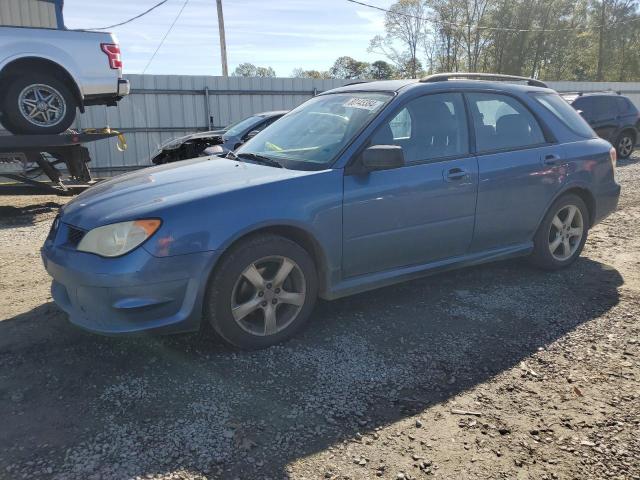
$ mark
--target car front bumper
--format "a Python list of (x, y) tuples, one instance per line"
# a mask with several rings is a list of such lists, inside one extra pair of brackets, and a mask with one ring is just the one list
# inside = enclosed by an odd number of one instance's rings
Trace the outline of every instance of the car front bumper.
[(67, 312), (72, 323), (91, 332), (109, 335), (147, 333), (176, 333), (196, 330), (200, 327), (203, 301), (209, 274), (218, 256), (215, 252), (205, 252), (169, 257), (154, 257), (143, 248), (139, 248), (122, 257), (108, 259), (62, 247), (51, 245), (49, 241), (40, 251), (46, 269), (53, 278), (51, 290), (53, 299), (60, 308)]

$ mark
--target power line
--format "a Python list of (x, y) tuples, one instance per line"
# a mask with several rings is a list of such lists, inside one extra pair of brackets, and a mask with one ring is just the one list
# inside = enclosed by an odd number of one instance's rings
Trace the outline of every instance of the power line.
[(151, 7), (145, 11), (133, 17), (119, 23), (104, 27), (88, 28), (83, 30), (105, 30), (115, 28), (129, 23), (148, 14), (149, 13), (167, 2), (169, 0), (163, 0)]
[(183, 11), (190, 0), (185, 0), (181, 8), (168, 29), (162, 38), (156, 49), (147, 63), (141, 74), (144, 74), (154, 59), (159, 50), (168, 36), (171, 32), (174, 26), (180, 17)]
[(622, 21), (609, 23), (602, 25), (597, 25), (590, 27), (575, 27), (555, 29), (524, 29), (504, 27), (493, 27), (468, 24), (460, 24), (437, 19), (418, 16), (400, 12), (397, 12), (356, 0), (347, 0), (345, 1), (394, 15), (401, 16), (454, 27), (493, 31), (503, 31), (520, 33), (529, 32), (536, 32), (547, 33), (573, 31), (586, 31), (603, 27), (609, 28), (613, 26), (625, 24), (640, 21), (640, 17)]

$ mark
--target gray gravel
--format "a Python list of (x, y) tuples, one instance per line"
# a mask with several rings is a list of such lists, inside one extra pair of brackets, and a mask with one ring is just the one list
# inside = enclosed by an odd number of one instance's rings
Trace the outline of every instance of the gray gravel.
[(533, 270), (521, 261), (511, 261), (444, 274), (318, 305), (308, 329), (292, 342), (263, 351), (248, 353), (233, 352), (209, 335), (116, 339), (91, 336), (70, 326), (48, 295), (49, 280), (40, 264), (38, 249), (63, 198), (26, 195), (0, 197), (0, 383), (0, 479), (59, 479), (360, 478), (433, 478), (640, 479), (640, 188), (640, 160), (623, 161), (617, 171), (624, 190), (620, 211), (592, 230), (583, 258), (571, 269), (551, 274)]

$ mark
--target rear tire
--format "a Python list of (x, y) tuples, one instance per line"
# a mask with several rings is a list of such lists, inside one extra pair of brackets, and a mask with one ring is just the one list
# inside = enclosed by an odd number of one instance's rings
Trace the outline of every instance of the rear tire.
[(579, 256), (586, 242), (589, 226), (589, 213), (584, 201), (576, 194), (566, 194), (557, 199), (548, 210), (534, 237), (534, 249), (530, 258), (531, 263), (540, 268), (551, 270), (556, 270), (570, 266)]
[(633, 152), (635, 145), (635, 135), (630, 132), (626, 131), (621, 133), (616, 141), (616, 150), (618, 158), (623, 159), (629, 158)]
[(45, 73), (31, 73), (14, 78), (8, 85), (2, 106), (3, 114), (2, 122), (7, 130), (15, 134), (57, 134), (65, 131), (70, 127), (76, 116), (77, 101), (69, 86), (50, 75)]
[(224, 256), (209, 284), (205, 306), (205, 318), (224, 341), (236, 347), (249, 350), (265, 348), (291, 338), (305, 325), (316, 301), (318, 288), (317, 271), (313, 260), (307, 251), (291, 240), (275, 235), (260, 235), (242, 241)]

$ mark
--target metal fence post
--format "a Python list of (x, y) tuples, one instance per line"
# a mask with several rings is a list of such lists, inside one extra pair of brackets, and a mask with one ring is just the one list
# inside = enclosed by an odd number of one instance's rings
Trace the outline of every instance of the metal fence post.
[(208, 87), (206, 85), (204, 89), (205, 99), (205, 110), (207, 126), (207, 130), (211, 130), (212, 128), (212, 119), (210, 114), (209, 91)]

